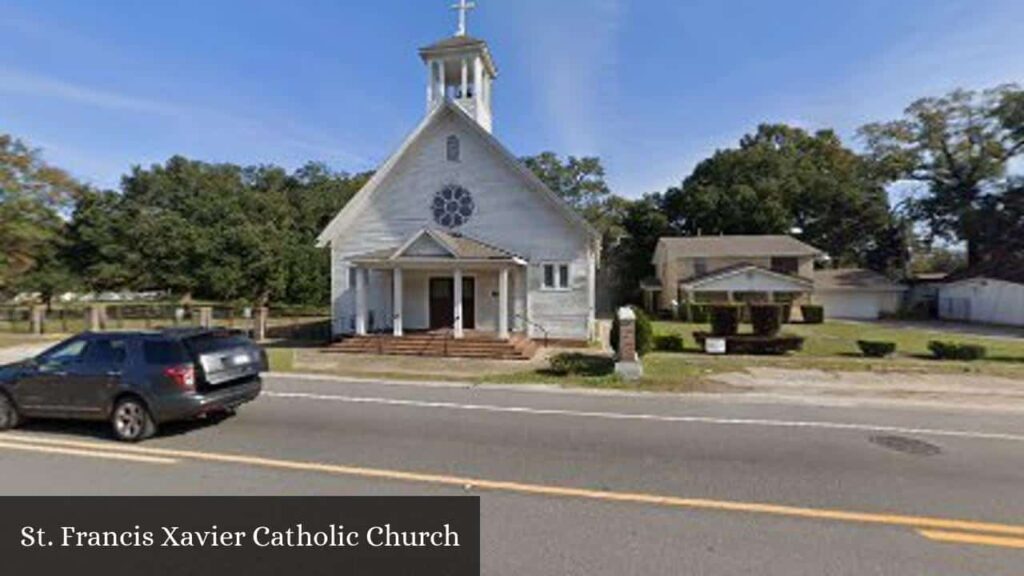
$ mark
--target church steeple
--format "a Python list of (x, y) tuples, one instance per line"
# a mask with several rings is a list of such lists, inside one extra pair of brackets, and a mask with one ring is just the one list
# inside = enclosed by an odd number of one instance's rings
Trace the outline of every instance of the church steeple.
[(492, 85), (498, 74), (486, 42), (467, 35), (467, 17), (470, 10), (476, 8), (476, 3), (468, 0), (460, 0), (452, 9), (459, 11), (457, 35), (421, 49), (420, 54), (428, 69), (427, 100), (428, 113), (447, 99), (455, 102), (487, 131), (492, 131), (493, 122), (492, 111)]

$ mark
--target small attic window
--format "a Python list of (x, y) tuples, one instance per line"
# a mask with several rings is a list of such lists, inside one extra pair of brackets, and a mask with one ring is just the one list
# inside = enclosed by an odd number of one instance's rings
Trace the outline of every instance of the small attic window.
[(450, 162), (461, 162), (461, 146), (459, 138), (454, 135), (450, 135), (447, 140), (446, 150), (447, 160)]

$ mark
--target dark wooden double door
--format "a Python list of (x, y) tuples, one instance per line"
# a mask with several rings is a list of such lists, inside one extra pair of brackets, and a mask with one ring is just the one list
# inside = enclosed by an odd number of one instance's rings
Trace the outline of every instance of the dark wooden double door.
[[(429, 284), (429, 302), (430, 330), (436, 330), (454, 327), (454, 300), (455, 294), (453, 277), (445, 278), (431, 278)], [(462, 293), (463, 323), (463, 328), (467, 330), (475, 330), (475, 279), (464, 277)]]

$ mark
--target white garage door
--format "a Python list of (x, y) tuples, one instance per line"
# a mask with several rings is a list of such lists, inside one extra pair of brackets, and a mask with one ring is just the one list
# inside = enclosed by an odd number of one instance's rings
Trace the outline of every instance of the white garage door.
[(882, 308), (882, 295), (875, 293), (851, 292), (829, 292), (825, 293), (819, 292), (814, 295), (814, 302), (824, 307), (825, 317), (830, 318), (869, 319), (878, 319)]

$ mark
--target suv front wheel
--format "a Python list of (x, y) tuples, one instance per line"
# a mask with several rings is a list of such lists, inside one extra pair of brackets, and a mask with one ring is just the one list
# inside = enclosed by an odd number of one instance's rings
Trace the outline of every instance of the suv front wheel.
[(0, 392), (0, 431), (10, 430), (17, 427), (21, 422), (21, 417), (15, 405), (6, 394)]
[(112, 417), (112, 425), (113, 431), (118, 440), (125, 442), (138, 442), (154, 435), (156, 431), (156, 425), (147, 408), (141, 401), (135, 398), (125, 398), (117, 403), (114, 409)]

